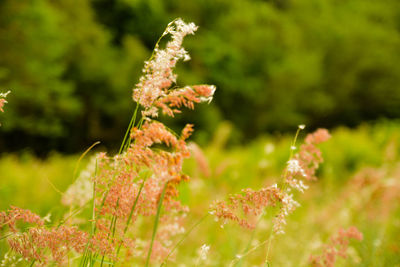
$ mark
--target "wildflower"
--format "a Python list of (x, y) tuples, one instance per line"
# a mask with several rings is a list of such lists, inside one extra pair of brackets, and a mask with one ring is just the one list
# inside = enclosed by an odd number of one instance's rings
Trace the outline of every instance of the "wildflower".
[[(255, 221), (250, 218), (258, 215), (262, 213), (263, 209), (268, 206), (275, 206), (282, 201), (283, 197), (282, 192), (276, 186), (271, 186), (257, 191), (250, 189), (243, 189), (241, 194), (237, 194), (230, 196), (228, 202), (220, 201), (214, 202), (211, 206), (211, 211), (214, 216), (225, 221), (230, 220), (236, 222), (243, 227), (248, 228), (255, 228)], [(248, 217), (243, 217), (243, 218), (238, 215), (240, 210)]]
[(279, 211), (277, 216), (274, 218), (273, 223), (273, 228), (275, 233), (278, 234), (284, 234), (284, 230), (283, 229), (286, 224), (286, 217), (293, 212), (296, 208), (300, 206), (298, 202), (293, 199), (293, 195), (285, 193), (284, 196), (281, 201), (282, 205), (280, 211)]
[(7, 101), (5, 99), (10, 92), (9, 90), (8, 92), (4, 93), (0, 93), (0, 111), (3, 112), (4, 112), (3, 108), (5, 103), (7, 103)]
[(143, 71), (143, 75), (133, 91), (133, 99), (145, 108), (141, 114), (146, 118), (154, 118), (158, 116), (158, 109), (162, 110), (164, 114), (172, 116), (176, 113), (180, 113), (179, 108), (183, 106), (193, 109), (194, 103), (207, 102), (211, 102), (215, 90), (215, 86), (206, 85), (188, 86), (178, 89), (169, 90), (171, 86), (176, 83), (177, 75), (173, 73), (173, 69), (179, 60), (188, 61), (190, 57), (187, 52), (182, 46), (183, 40), (186, 35), (193, 34), (197, 30), (197, 26), (193, 23), (187, 24), (180, 19), (176, 19), (168, 25), (162, 36), (171, 35), (171, 39), (166, 45), (166, 49), (161, 49), (156, 45), (152, 59), (146, 62)]
[(43, 221), (49, 223), (51, 222), (51, 213), (48, 213), (44, 218), (43, 216)]
[(0, 212), (0, 229), (3, 227), (8, 226), (12, 232), (17, 232), (16, 223), (17, 221), (21, 221), (32, 224), (36, 224), (36, 225), (40, 226), (44, 225), (44, 221), (40, 218), (40, 216), (34, 213), (29, 210), (25, 210), (14, 206), (10, 206), (12, 207), (6, 212)]
[(200, 258), (203, 262), (204, 261), (207, 259), (207, 255), (209, 251), (210, 248), (211, 247), (205, 244), (203, 244), (200, 250)]
[(197, 27), (191, 24), (185, 24), (181, 19), (177, 19), (168, 25), (167, 29), (163, 34), (163, 36), (170, 34), (172, 40), (166, 44), (166, 50), (160, 50), (157, 43), (154, 53), (153, 59), (145, 63), (144, 72), (144, 76), (141, 77), (136, 89), (134, 89), (134, 100), (139, 103), (144, 107), (147, 108), (151, 107), (154, 101), (166, 92), (162, 91), (168, 89), (176, 80), (176, 75), (172, 73), (172, 68), (174, 68), (178, 60), (187, 58), (187, 52), (182, 47), (182, 42), (184, 37), (189, 34), (193, 34)]
[[(51, 261), (55, 261), (61, 264), (66, 260), (66, 256), (70, 250), (74, 250), (81, 253), (88, 240), (88, 234), (73, 227), (61, 226), (57, 228), (47, 229), (44, 225), (44, 220), (39, 216), (28, 210), (24, 210), (17, 207), (12, 207), (6, 212), (0, 212), (0, 223), (1, 227), (8, 226), (13, 235), (7, 240), (12, 250), (23, 257), (23, 258), (31, 261), (35, 260), (41, 263), (46, 264), (49, 260), (48, 256), (45, 253), (46, 248), (50, 250), (52, 257)], [(27, 231), (23, 232), (17, 229), (16, 222), (20, 220), (30, 224), (34, 224), (36, 226), (30, 227)]]
[[(172, 37), (163, 50), (157, 44), (151, 59), (144, 64), (143, 75), (133, 91), (133, 98), (142, 108), (143, 120), (132, 127), (122, 153), (114, 156), (109, 156), (104, 153), (92, 158), (87, 168), (81, 172), (75, 183), (68, 188), (62, 199), (63, 205), (83, 207), (95, 194), (93, 213), (92, 231), (90, 235), (72, 226), (47, 227), (39, 216), (28, 211), (13, 207), (7, 212), (0, 212), (0, 227), (8, 226), (14, 235), (7, 240), (12, 250), (27, 259), (44, 265), (51, 261), (61, 265), (65, 264), (70, 252), (83, 253), (86, 257), (86, 252), (107, 257), (114, 262), (118, 260), (116, 253), (123, 246), (126, 250), (126, 255), (145, 255), (144, 250), (149, 250), (148, 255), (153, 259), (166, 257), (170, 251), (169, 247), (173, 244), (172, 239), (175, 235), (184, 233), (183, 222), (188, 209), (177, 200), (179, 194), (178, 185), (190, 179), (182, 170), (183, 160), (191, 155), (186, 140), (193, 133), (193, 125), (187, 124), (179, 135), (173, 132), (163, 124), (154, 120), (160, 111), (171, 116), (179, 112), (182, 107), (193, 109), (195, 103), (211, 102), (216, 86), (206, 85), (185, 86), (181, 88), (173, 87), (178, 76), (172, 72), (178, 60), (188, 61), (191, 57), (182, 46), (184, 36), (195, 33), (197, 26), (192, 23), (185, 24), (180, 18), (170, 23), (162, 35)], [(135, 233), (131, 239), (125, 235), (135, 223), (140, 224), (139, 216), (153, 216), (159, 214), (158, 230), (151, 242), (144, 241)], [(20, 231), (16, 226), (17, 219), (36, 225), (24, 232)], [(0, 109), (4, 106), (6, 94), (0, 94)], [(210, 247), (206, 246), (201, 249), (205, 256)], [(161, 213), (159, 208), (162, 203)]]
[[(115, 236), (122, 236), (122, 244), (127, 244), (122, 228), (129, 230), (126, 218), (131, 218), (130, 225), (136, 224), (138, 216), (154, 216), (157, 212), (160, 201), (166, 213), (161, 215), (157, 234), (151, 248), (150, 259), (162, 258), (166, 256), (172, 243), (172, 239), (175, 235), (182, 234), (185, 230), (182, 226), (182, 221), (189, 209), (177, 200), (179, 194), (178, 185), (183, 182), (188, 181), (189, 177), (182, 172), (183, 160), (190, 156), (190, 150), (185, 140), (193, 133), (193, 125), (189, 124), (185, 126), (180, 135), (173, 132), (160, 122), (153, 120), (158, 114), (160, 110), (164, 113), (171, 116), (180, 112), (180, 107), (194, 108), (194, 104), (210, 100), (215, 90), (215, 86), (205, 85), (185, 86), (181, 88), (171, 88), (176, 82), (177, 75), (172, 72), (178, 60), (190, 60), (189, 54), (182, 48), (183, 38), (189, 34), (193, 34), (197, 28), (193, 23), (186, 24), (180, 18), (169, 24), (162, 36), (170, 35), (171, 39), (166, 45), (165, 49), (160, 49), (158, 43), (151, 59), (144, 64), (143, 75), (133, 91), (133, 99), (142, 106), (144, 121), (132, 129), (129, 136), (130, 144), (124, 153), (111, 157), (103, 155), (98, 164), (98, 173), (95, 178), (96, 188), (96, 207), (100, 207), (98, 211), (101, 216), (115, 218)], [(106, 232), (114, 222), (108, 220), (102, 220), (102, 231)], [(145, 245), (134, 249), (136, 254), (141, 250), (150, 249), (151, 244), (144, 241)]]
[(319, 164), (323, 162), (323, 159), (320, 151), (316, 145), (326, 141), (330, 138), (329, 132), (325, 129), (319, 129), (312, 134), (308, 134), (305, 139), (305, 143), (301, 145), (300, 150), (294, 157), (294, 159), (298, 160), (299, 164), (304, 171), (305, 172), (301, 174), (308, 180), (316, 180), (315, 173), (316, 169), (318, 168)]
[(288, 164), (287, 168), (290, 173), (296, 173), (301, 172), (303, 171), (299, 164), (299, 161), (294, 159), (290, 160), (286, 163)]
[(203, 85), (198, 85), (196, 86), (187, 86), (183, 88), (170, 91), (169, 93), (155, 101), (154, 105), (161, 109), (163, 113), (172, 117), (173, 117), (175, 113), (180, 113), (179, 108), (183, 107), (183, 106), (193, 110), (194, 106), (194, 103), (207, 102), (211, 102), (213, 95), (215, 91), (215, 86)]
[(330, 243), (326, 245), (322, 254), (322, 255), (315, 256), (311, 255), (309, 260), (312, 266), (316, 266), (317, 267), (321, 266), (334, 267), (337, 257), (347, 258), (347, 251), (350, 239), (355, 239), (359, 241), (363, 240), (363, 234), (354, 226), (347, 229), (348, 230), (340, 229), (336, 236), (331, 237)]
[(205, 244), (203, 244), (198, 252), (199, 256), (195, 265), (195, 266), (199, 266), (200, 263), (206, 261), (207, 259), (208, 253), (210, 248), (211, 247)]
[(329, 134), (328, 130), (324, 129), (317, 129), (313, 134), (309, 135), (306, 137), (305, 142), (306, 144), (310, 144), (314, 143), (315, 144), (319, 144), (326, 141), (330, 138), (330, 134)]
[[(5, 104), (6, 103), (7, 103), (6, 99), (5, 99), (10, 92), (9, 90), (8, 92), (4, 93), (0, 93), (0, 111), (3, 112), (4, 112), (3, 108)], [(1, 123), (0, 125), (1, 127)]]
[(169, 24), (163, 34), (163, 36), (170, 34), (172, 40), (168, 42), (164, 50), (160, 49), (159, 48), (157, 43), (152, 60), (145, 62), (145, 66), (143, 72), (143, 76), (141, 77), (139, 82), (134, 90), (133, 99), (147, 109), (151, 107), (156, 99), (165, 94), (167, 89), (174, 83), (176, 82), (176, 76), (172, 71), (176, 64), (181, 59), (187, 60), (190, 58), (186, 50), (182, 47), (182, 43), (185, 36), (189, 34), (193, 34), (198, 29), (193, 23), (185, 24), (181, 19), (177, 19)]
[[(88, 240), (88, 234), (73, 227), (60, 226), (59, 228), (47, 229), (43, 227), (31, 228), (26, 232), (17, 234), (11, 237), (8, 241), (11, 248), (26, 259), (30, 261), (35, 260), (40, 263), (47, 264), (49, 260), (57, 262), (59, 265), (63, 265), (67, 259), (67, 254), (74, 249), (77, 252), (82, 252)], [(45, 253), (47, 248), (51, 253), (51, 259)]]
[[(270, 207), (276, 207), (279, 203), (279, 211), (273, 221), (273, 229), (276, 234), (283, 234), (287, 216), (293, 212), (300, 204), (293, 199), (293, 195), (290, 193), (293, 188), (303, 193), (308, 187), (302, 179), (310, 180), (314, 178), (315, 171), (322, 160), (321, 153), (315, 145), (328, 139), (330, 134), (325, 130), (319, 129), (314, 134), (309, 134), (306, 138), (305, 144), (301, 145), (298, 153), (291, 159), (287, 163), (286, 171), (284, 175), (284, 186), (278, 187), (277, 184), (255, 191), (251, 189), (244, 189), (241, 194), (236, 194), (229, 197), (228, 201), (220, 201), (214, 202), (211, 206), (212, 214), (219, 219), (234, 221), (243, 227), (250, 228), (255, 228), (254, 217), (260, 215), (265, 208)], [(297, 149), (293, 145), (292, 150)], [(239, 216), (243, 213), (243, 217)]]

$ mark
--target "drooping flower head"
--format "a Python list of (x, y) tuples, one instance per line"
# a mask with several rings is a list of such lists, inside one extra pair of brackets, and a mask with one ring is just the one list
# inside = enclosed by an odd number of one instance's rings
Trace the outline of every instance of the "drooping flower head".
[(177, 82), (177, 76), (173, 71), (178, 61), (181, 60), (186, 61), (190, 59), (188, 52), (182, 47), (183, 40), (186, 35), (194, 34), (198, 27), (193, 23), (186, 24), (183, 20), (179, 18), (169, 23), (162, 37), (170, 35), (171, 39), (166, 45), (165, 49), (160, 49), (158, 43), (157, 44), (150, 60), (145, 62), (143, 71), (143, 75), (133, 91), (133, 99), (143, 107), (142, 115), (147, 118), (153, 117), (157, 117), (160, 109), (166, 114), (170, 116), (180, 112), (179, 109), (183, 106), (193, 109), (193, 103), (206, 102), (211, 102), (215, 90), (215, 86), (204, 85), (190, 86), (186, 86), (182, 88), (170, 88)]
[(350, 239), (354, 239), (359, 241), (363, 241), (363, 235), (356, 227), (352, 226), (347, 229), (340, 229), (338, 233), (330, 238), (330, 243), (326, 244), (324, 249), (322, 255), (311, 255), (309, 259), (311, 266), (316, 267), (334, 267), (338, 257), (347, 258), (347, 252), (350, 241)]
[[(293, 212), (300, 204), (294, 200), (291, 190), (295, 189), (303, 193), (308, 187), (303, 180), (310, 180), (315, 179), (315, 172), (322, 160), (321, 152), (316, 145), (327, 140), (330, 136), (327, 130), (323, 129), (318, 129), (317, 131), (307, 136), (304, 144), (300, 146), (300, 150), (287, 162), (287, 166), (283, 176), (283, 186), (278, 186), (275, 184), (258, 190), (246, 189), (242, 190), (242, 193), (233, 195), (229, 197), (228, 201), (218, 201), (212, 204), (211, 209), (211, 213), (224, 224), (229, 220), (234, 221), (240, 225), (247, 228), (255, 228), (255, 217), (261, 214), (265, 208), (278, 206), (279, 210), (273, 221), (273, 229), (276, 234), (283, 234), (287, 216)], [(298, 129), (304, 129), (304, 125), (300, 125)], [(293, 145), (291, 149), (297, 149)]]
[(5, 99), (10, 92), (9, 90), (8, 92), (4, 93), (0, 93), (0, 111), (3, 112), (4, 112), (3, 108), (5, 103), (7, 103), (6, 99)]

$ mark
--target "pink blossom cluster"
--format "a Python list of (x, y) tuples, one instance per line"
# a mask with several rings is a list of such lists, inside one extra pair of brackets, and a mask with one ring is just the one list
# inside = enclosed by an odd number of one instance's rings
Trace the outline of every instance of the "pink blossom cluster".
[[(186, 144), (185, 139), (189, 137), (192, 130), (192, 125), (187, 125), (182, 132), (181, 137), (177, 137), (172, 133), (161, 123), (153, 121), (151, 122), (145, 122), (141, 129), (134, 128), (131, 133), (132, 143), (124, 154), (111, 158), (104, 155), (99, 163), (99, 172), (95, 179), (97, 186), (97, 203), (99, 207), (102, 204), (104, 195), (106, 195), (102, 209), (98, 211), (103, 215), (108, 214), (122, 218), (126, 218), (130, 213), (136, 199), (138, 197), (135, 210), (134, 215), (150, 216), (156, 213), (159, 200), (164, 187), (166, 185), (166, 191), (164, 195), (163, 204), (165, 208), (170, 209), (186, 210), (186, 207), (180, 206), (179, 202), (173, 200), (179, 195), (176, 187), (180, 182), (188, 180), (188, 177), (182, 173), (182, 169), (183, 159), (189, 156), (189, 152)], [(158, 149), (153, 148), (154, 145), (165, 145), (168, 150)], [(140, 192), (140, 187), (143, 182), (143, 187)]]
[[(30, 261), (35, 260), (40, 265), (46, 266), (50, 262), (55, 262), (61, 265), (65, 265), (68, 253), (73, 250), (77, 252), (82, 252), (88, 240), (87, 233), (81, 231), (74, 227), (61, 226), (58, 228), (48, 229), (44, 227), (33, 227), (22, 233), (18, 233), (8, 240), (10, 247), (16, 252), (23, 256), (25, 259)], [(47, 255), (47, 249), (50, 251), (51, 257)]]
[(318, 129), (312, 134), (307, 135), (305, 139), (305, 143), (301, 145), (299, 153), (295, 155), (294, 159), (298, 161), (300, 165), (300, 167), (303, 171), (298, 172), (298, 171), (292, 173), (294, 176), (299, 174), (307, 180), (316, 180), (315, 173), (319, 166), (319, 164), (323, 162), (323, 160), (321, 152), (316, 145), (317, 145), (326, 141), (331, 137), (327, 129)]
[[(337, 211), (341, 206), (350, 205), (352, 210), (356, 212), (362, 212), (367, 214), (367, 218), (371, 220), (387, 220), (390, 215), (397, 209), (400, 207), (400, 180), (395, 178), (400, 177), (400, 166), (399, 164), (392, 166), (388, 164), (380, 167), (363, 167), (352, 177), (342, 191), (337, 200), (327, 207), (320, 218), (322, 221), (329, 217), (333, 211)], [(358, 196), (367, 196), (362, 198)], [(358, 192), (355, 196), (354, 192)]]
[[(96, 211), (104, 218), (114, 217), (115, 230), (114, 237), (124, 244), (135, 241), (125, 238), (124, 229), (127, 223), (127, 219), (132, 213), (131, 227), (135, 224), (136, 219), (140, 216), (148, 217), (156, 214), (160, 199), (163, 194), (163, 207), (169, 213), (163, 216), (160, 221), (160, 229), (158, 233), (154, 249), (151, 254), (153, 258), (162, 258), (168, 246), (172, 245), (171, 238), (176, 235), (182, 233), (181, 221), (173, 220), (181, 217), (188, 211), (187, 207), (183, 206), (176, 199), (179, 193), (177, 188), (178, 184), (189, 179), (182, 171), (183, 159), (190, 155), (185, 141), (190, 135), (193, 129), (191, 125), (187, 125), (182, 131), (180, 137), (176, 136), (166, 128), (164, 124), (154, 121), (147, 121), (140, 129), (136, 128), (132, 129), (131, 136), (132, 140), (131, 145), (124, 154), (110, 158), (103, 154), (99, 162), (99, 171), (95, 178), (96, 190), (96, 206), (100, 208)], [(99, 231), (107, 232), (113, 222), (105, 219), (97, 221)], [(157, 145), (166, 147), (153, 148)], [(144, 246), (144, 250), (149, 248)]]
[(29, 210), (23, 209), (14, 206), (10, 206), (12, 207), (6, 212), (0, 212), (0, 230), (7, 225), (12, 232), (17, 232), (16, 224), (19, 220), (26, 223), (35, 224), (39, 226), (43, 226), (44, 225), (44, 221), (38, 215), (34, 213)]
[(5, 99), (10, 92), (9, 90), (8, 92), (4, 93), (0, 93), (0, 111), (3, 112), (4, 112), (3, 108), (5, 103), (7, 103), (6, 99)]
[[(10, 92), (9, 90), (8, 92), (4, 93), (0, 93), (0, 111), (3, 112), (4, 112), (3, 106), (4, 108), (5, 103), (7, 103), (6, 99), (5, 99)], [(1, 123), (0, 125), (1, 127)]]
[(282, 188), (284, 196), (280, 210), (274, 220), (274, 230), (276, 234), (284, 234), (284, 226), (286, 223), (286, 217), (294, 211), (300, 204), (293, 199), (293, 195), (291, 194), (292, 188), (302, 193), (309, 187), (304, 183), (303, 179), (307, 181), (314, 180), (316, 179), (315, 174), (316, 170), (323, 161), (321, 153), (317, 145), (328, 140), (330, 137), (329, 132), (325, 129), (317, 129), (314, 133), (306, 135), (305, 143), (300, 146), (299, 152), (294, 155), (293, 159), (289, 159), (284, 176), (284, 184)]
[[(242, 190), (241, 194), (231, 195), (227, 201), (218, 201), (213, 204), (211, 214), (215, 216), (225, 224), (229, 220), (233, 221), (246, 228), (255, 228), (255, 216), (260, 215), (266, 206), (272, 207), (283, 201), (284, 196), (281, 191), (277, 186), (270, 186), (256, 191), (249, 188)], [(244, 216), (241, 216), (239, 210), (242, 211)]]
[[(152, 59), (146, 62), (143, 76), (134, 91), (134, 98), (143, 108), (143, 122), (132, 128), (130, 135), (130, 145), (123, 153), (112, 157), (102, 154), (98, 158), (98, 171), (94, 178), (96, 201), (96, 213), (104, 219), (97, 221), (97, 229), (104, 232), (118, 243), (123, 245), (135, 242), (135, 238), (128, 238), (125, 232), (134, 231), (133, 227), (139, 217), (148, 217), (156, 215), (161, 202), (164, 212), (160, 218), (158, 231), (151, 252), (151, 258), (161, 258), (172, 244), (172, 238), (183, 231), (182, 220), (189, 208), (180, 203), (177, 199), (179, 192), (177, 187), (181, 182), (188, 181), (189, 177), (182, 172), (183, 160), (191, 155), (185, 140), (193, 133), (193, 125), (187, 124), (179, 135), (173, 132), (160, 122), (153, 120), (159, 108), (169, 115), (179, 112), (179, 108), (184, 106), (193, 109), (195, 104), (207, 100), (213, 95), (215, 87), (206, 85), (187, 86), (182, 89), (168, 89), (176, 80), (176, 75), (171, 71), (179, 59), (189, 60), (187, 52), (181, 47), (183, 39), (187, 34), (193, 34), (197, 28), (193, 23), (185, 24), (182, 20), (178, 19), (169, 24), (163, 36), (169, 34), (173, 37), (164, 50), (159, 49), (157, 44)], [(130, 254), (143, 254), (148, 248), (148, 243), (140, 249), (138, 245), (133, 249), (125, 247)], [(111, 233), (108, 229), (113, 229)]]
[(363, 237), (362, 233), (354, 226), (346, 230), (340, 229), (337, 235), (332, 237), (329, 243), (325, 247), (322, 255), (315, 256), (311, 255), (309, 260), (312, 266), (319, 267), (325, 266), (328, 267), (333, 267), (338, 257), (347, 258), (347, 251), (350, 240), (351, 239), (362, 241)]
[(273, 207), (278, 206), (279, 210), (273, 221), (273, 228), (275, 233), (280, 234), (284, 233), (283, 229), (286, 222), (286, 217), (294, 211), (299, 206), (298, 202), (294, 200), (290, 189), (296, 189), (302, 193), (307, 187), (303, 180), (311, 180), (315, 179), (315, 172), (322, 160), (321, 152), (316, 145), (328, 140), (330, 136), (327, 130), (323, 129), (318, 129), (317, 131), (309, 135), (305, 138), (305, 142), (300, 148), (299, 152), (292, 157), (289, 161), (283, 176), (283, 185), (278, 187), (276, 184), (256, 191), (249, 189), (242, 190), (242, 194), (237, 194), (230, 196), (228, 201), (218, 201), (212, 204), (211, 208), (211, 212), (217, 219), (221, 219), (224, 223), (229, 220), (237, 222), (241, 226), (249, 228), (254, 228), (255, 224), (255, 216), (260, 215), (266, 207)]
[[(44, 225), (44, 221), (37, 215), (29, 211), (13, 207), (7, 212), (0, 212), (0, 228), (8, 226), (13, 233), (8, 241), (13, 251), (40, 265), (45, 265), (51, 262), (61, 266), (67, 262), (70, 252), (81, 254), (84, 266), (89, 256), (98, 257), (115, 262), (120, 261), (118, 254), (121, 246), (125, 253), (125, 261), (134, 256), (149, 254), (153, 258), (165, 257), (169, 252), (174, 236), (184, 233), (183, 221), (188, 209), (177, 200), (179, 194), (178, 186), (181, 182), (188, 181), (189, 177), (182, 172), (183, 160), (191, 154), (185, 140), (193, 133), (193, 125), (187, 124), (178, 136), (163, 124), (152, 119), (158, 115), (158, 109), (171, 116), (179, 112), (182, 107), (193, 109), (193, 104), (211, 100), (215, 90), (214, 86), (204, 85), (186, 86), (180, 89), (171, 88), (176, 82), (177, 75), (172, 72), (178, 60), (190, 60), (189, 55), (182, 46), (184, 37), (195, 32), (197, 28), (193, 23), (186, 24), (179, 18), (169, 24), (162, 36), (170, 35), (171, 39), (166, 45), (166, 49), (160, 49), (158, 43), (150, 60), (145, 62), (144, 73), (133, 92), (133, 98), (142, 108), (143, 118), (131, 129), (125, 149), (117, 155), (112, 156), (102, 153), (92, 160), (91, 167), (78, 178), (74, 186), (65, 194), (63, 201), (67, 206), (84, 208), (90, 202), (92, 207), (92, 218), (86, 222), (92, 230), (85, 231), (73, 226), (74, 213), (67, 214), (64, 221), (58, 226), (52, 227)], [(138, 234), (137, 229), (144, 222), (152, 221), (155, 216), (160, 216), (157, 222), (158, 230), (154, 240), (148, 241), (148, 233)], [(33, 225), (25, 229), (18, 229), (15, 223), (20, 220)], [(5, 103), (4, 95), (0, 95), (0, 111)], [(79, 192), (80, 199), (73, 198), (69, 195)]]
[[(58, 227), (46, 227), (44, 220), (38, 215), (30, 211), (13, 206), (6, 212), (0, 212), (0, 230), (7, 228), (11, 233), (7, 241), (11, 249), (21, 255), (25, 260), (32, 261), (36, 261), (38, 266), (46, 266), (51, 262), (55, 262), (59, 265), (65, 265), (67, 260), (68, 254), (73, 251), (81, 254), (86, 246), (92, 252), (100, 252), (106, 255), (110, 258), (114, 258), (114, 245), (104, 236), (104, 232), (100, 232), (89, 238), (89, 234), (81, 230), (74, 226), (69, 226), (61, 225)], [(17, 223), (19, 221), (31, 225), (25, 229), (19, 229)], [(50, 251), (50, 257), (48, 254)]]
[(213, 95), (215, 90), (214, 86), (207, 85), (187, 86), (180, 88), (170, 88), (176, 83), (177, 75), (173, 73), (173, 69), (179, 60), (188, 61), (190, 57), (186, 50), (182, 46), (183, 40), (186, 35), (193, 34), (197, 30), (197, 26), (193, 23), (186, 24), (180, 19), (176, 19), (168, 25), (162, 36), (171, 35), (171, 39), (166, 45), (166, 49), (160, 49), (158, 43), (150, 60), (145, 62), (145, 66), (143, 70), (143, 75), (133, 91), (133, 99), (143, 107), (142, 115), (147, 118), (157, 117), (160, 109), (166, 114), (170, 116), (180, 112), (179, 108), (183, 106), (193, 109), (195, 103), (206, 101), (211, 101)]

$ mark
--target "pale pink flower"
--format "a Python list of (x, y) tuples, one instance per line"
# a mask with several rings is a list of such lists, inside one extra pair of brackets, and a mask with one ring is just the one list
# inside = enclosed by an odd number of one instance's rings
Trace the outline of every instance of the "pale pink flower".
[(330, 243), (326, 244), (322, 254), (317, 256), (311, 255), (309, 260), (312, 266), (320, 267), (324, 266), (329, 267), (333, 267), (338, 257), (347, 258), (347, 251), (350, 239), (355, 239), (359, 241), (363, 240), (363, 235), (357, 228), (353, 226), (346, 230), (340, 229), (337, 235), (331, 237)]
[[(151, 59), (145, 63), (142, 77), (133, 92), (133, 98), (143, 109), (144, 120), (131, 129), (127, 148), (120, 154), (111, 157), (102, 152), (97, 158), (97, 162), (77, 180), (77, 183), (68, 190), (63, 200), (65, 204), (81, 206), (95, 193), (93, 212), (94, 221), (89, 221), (95, 230), (91, 235), (72, 226), (46, 227), (40, 217), (27, 211), (15, 208), (0, 214), (1, 227), (8, 226), (16, 234), (8, 240), (12, 249), (27, 259), (34, 260), (39, 265), (54, 261), (59, 265), (64, 264), (70, 251), (82, 253), (85, 248), (94, 255), (104, 256), (113, 261), (117, 261), (116, 253), (117, 247), (123, 246), (127, 256), (132, 256), (138, 249), (140, 241), (135, 232), (134, 238), (128, 238), (125, 231), (132, 231), (135, 224), (141, 223), (140, 217), (155, 216), (158, 206), (162, 200), (162, 213), (151, 255), (152, 259), (165, 257), (169, 252), (173, 237), (184, 232), (182, 221), (189, 209), (178, 200), (178, 185), (190, 178), (182, 172), (183, 160), (191, 155), (185, 140), (193, 133), (193, 125), (187, 124), (179, 135), (174, 133), (163, 124), (152, 119), (158, 115), (160, 109), (165, 113), (172, 116), (184, 107), (193, 109), (195, 103), (211, 101), (216, 87), (208, 85), (185, 86), (179, 89), (171, 88), (176, 82), (177, 75), (172, 72), (178, 60), (190, 60), (189, 55), (182, 46), (184, 37), (195, 32), (197, 28), (193, 23), (186, 24), (180, 18), (170, 23), (163, 34), (171, 37), (163, 50), (157, 44)], [(25, 232), (20, 231), (14, 224), (18, 220), (38, 224)], [(147, 250), (150, 243), (144, 240), (141, 253)], [(0, 100), (0, 110), (6, 101)], [(79, 191), (79, 199), (72, 199), (71, 195), (77, 196)]]
[(183, 106), (193, 109), (194, 103), (205, 102), (211, 102), (215, 90), (215, 86), (204, 85), (192, 86), (188, 86), (178, 89), (170, 89), (173, 84), (176, 84), (177, 75), (172, 72), (179, 60), (186, 61), (190, 59), (188, 52), (182, 46), (183, 40), (186, 35), (193, 34), (197, 30), (197, 26), (193, 23), (186, 24), (180, 19), (176, 19), (168, 25), (166, 30), (164, 31), (163, 36), (170, 35), (171, 39), (166, 45), (165, 49), (160, 49), (157, 44), (151, 59), (145, 62), (145, 66), (143, 70), (143, 75), (133, 91), (133, 99), (143, 107), (142, 115), (146, 118), (154, 118), (158, 116), (158, 109), (162, 109), (163, 113), (172, 116), (176, 113), (180, 112), (179, 108)]
[(40, 216), (34, 213), (29, 210), (22, 209), (14, 206), (10, 206), (12, 207), (6, 212), (0, 212), (0, 229), (6, 226), (8, 226), (11, 231), (16, 232), (17, 232), (16, 223), (17, 221), (21, 221), (32, 224), (35, 224), (39, 226), (43, 226), (44, 225), (44, 221), (40, 218)]
[[(218, 220), (222, 220), (223, 224), (230, 220), (236, 222), (243, 227), (254, 228), (255, 216), (260, 215), (264, 209), (270, 206), (275, 206), (280, 203), (280, 209), (273, 221), (273, 229), (276, 234), (280, 234), (284, 233), (284, 226), (286, 223), (286, 217), (294, 211), (300, 204), (293, 199), (293, 195), (290, 192), (292, 188), (302, 192), (308, 188), (302, 179), (310, 180), (314, 177), (315, 171), (322, 160), (321, 152), (315, 145), (329, 139), (329, 134), (326, 130), (320, 129), (314, 133), (307, 136), (304, 144), (300, 148), (299, 152), (291, 159), (287, 163), (286, 171), (284, 173), (284, 181), (283, 186), (279, 187), (276, 185), (270, 186), (257, 191), (250, 189), (242, 190), (242, 194), (238, 194), (230, 196), (228, 201), (218, 201), (212, 204), (211, 208), (211, 212)], [(245, 214), (241, 217), (239, 214)]]
[(4, 112), (3, 108), (5, 103), (7, 103), (6, 99), (5, 99), (10, 92), (9, 90), (8, 92), (4, 93), (0, 93), (0, 111), (3, 112)]

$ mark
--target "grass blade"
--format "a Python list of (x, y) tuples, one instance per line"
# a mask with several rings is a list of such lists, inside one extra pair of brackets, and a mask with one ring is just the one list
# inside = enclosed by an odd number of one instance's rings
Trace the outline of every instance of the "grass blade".
[(148, 267), (152, 250), (153, 245), (155, 238), (158, 226), (159, 220), (160, 215), (163, 201), (167, 186), (168, 186), (168, 181), (164, 186), (160, 199), (158, 204), (157, 211), (154, 224), (153, 229), (152, 237), (150, 245), (148, 252), (145, 266)]

